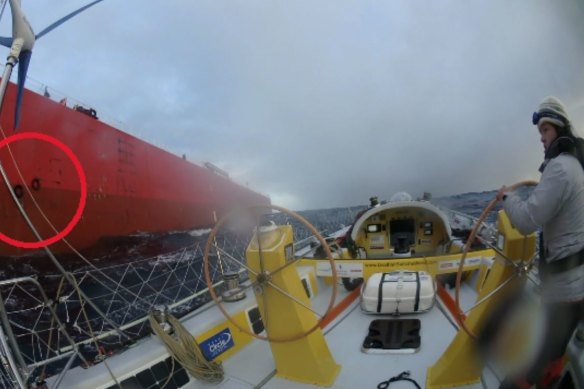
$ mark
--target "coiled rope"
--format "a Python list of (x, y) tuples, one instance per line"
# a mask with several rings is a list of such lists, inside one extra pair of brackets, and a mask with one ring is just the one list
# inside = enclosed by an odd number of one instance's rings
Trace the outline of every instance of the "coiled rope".
[(166, 332), (151, 312), (149, 318), (150, 324), (153, 331), (163, 342), (171, 356), (177, 361), (194, 377), (198, 379), (213, 383), (217, 383), (223, 381), (224, 373), (221, 363), (207, 361), (202, 352), (196, 340), (180, 321), (170, 314), (167, 316), (167, 320), (174, 330), (174, 336)]

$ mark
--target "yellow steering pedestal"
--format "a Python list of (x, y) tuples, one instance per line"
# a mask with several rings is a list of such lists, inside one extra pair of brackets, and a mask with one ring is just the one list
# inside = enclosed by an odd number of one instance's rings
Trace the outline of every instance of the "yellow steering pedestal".
[(341, 368), (334, 360), (321, 330), (318, 326), (318, 321), (301, 281), (295, 266), (284, 266), (294, 258), (292, 226), (279, 226), (261, 227), (249, 244), (246, 254), (251, 280), (257, 285), (254, 289), (259, 308), (274, 358), (277, 372), (277, 376), (295, 381), (323, 386), (332, 386)]
[[(471, 384), (479, 381), (484, 365), (479, 355), (475, 339), (461, 328), (449, 346), (436, 363), (427, 370), (426, 388), (432, 389), (437, 388), (447, 388)], [(497, 287), (507, 280), (515, 275), (517, 270), (497, 253), (495, 260), (477, 299), (479, 301), (493, 293), (491, 297), (487, 298), (483, 303), (475, 307), (465, 321), (466, 326), (473, 335), (480, 330), (482, 322), (505, 296), (506, 292), (517, 286), (517, 283), (510, 282), (500, 291), (494, 292)], [(497, 246), (505, 256), (516, 264), (522, 261), (527, 262), (533, 257), (535, 250), (535, 234), (524, 236), (514, 229), (504, 211), (499, 211), (497, 221), (499, 233)], [(516, 276), (515, 280), (520, 281)]]

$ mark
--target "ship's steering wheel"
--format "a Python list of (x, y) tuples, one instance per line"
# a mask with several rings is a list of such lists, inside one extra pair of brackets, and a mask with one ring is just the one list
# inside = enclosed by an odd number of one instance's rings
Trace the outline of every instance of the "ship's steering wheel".
[[(209, 234), (204, 253), (204, 271), (206, 283), (212, 298), (222, 313), (236, 328), (253, 337), (272, 342), (288, 342), (303, 338), (320, 328), (321, 324), (327, 317), (333, 308), (335, 300), (337, 284), (337, 275), (333, 257), (327, 243), (314, 226), (298, 214), (282, 207), (271, 205), (250, 206), (244, 209), (229, 213), (220, 219)], [(264, 267), (259, 237), (262, 226), (261, 218), (275, 210), (304, 226), (319, 242), (330, 264), (332, 272), (332, 289), (330, 298), (325, 313), (320, 313), (308, 304), (303, 303), (300, 298), (284, 291), (274, 280), (273, 276), (288, 266), (294, 266), (302, 259), (294, 257), (294, 248), (291, 257), (283, 266), (271, 271), (263, 271)], [(288, 297), (305, 309), (312, 311), (316, 317), (316, 323), (309, 328), (305, 330), (285, 336), (273, 336), (269, 334), (255, 333), (245, 321), (235, 319), (225, 306), (223, 300), (219, 295), (216, 290), (220, 283), (213, 276), (213, 272), (225, 271), (225, 267), (236, 267), (238, 272), (247, 272), (253, 274), (257, 280), (243, 287), (242, 291), (254, 289), (257, 296), (265, 299), (267, 294), (262, 292), (267, 288), (272, 288), (276, 291)], [(254, 220), (253, 225), (247, 224), (248, 236), (254, 236), (252, 228), (256, 231), (255, 236), (258, 240), (259, 252), (260, 271), (253, 270), (246, 262), (245, 253), (239, 250), (237, 256), (226, 247), (220, 247), (220, 230), (227, 229), (229, 220), (234, 219), (241, 219), (241, 215), (251, 216)], [(262, 317), (265, 329), (270, 317)], [(266, 299), (263, 305), (266, 306)], [(304, 288), (301, 289), (304, 294)]]
[[(477, 339), (477, 337), (465, 324), (465, 317), (460, 306), (460, 291), (465, 259), (472, 243), (475, 239), (479, 230), (488, 214), (491, 212), (497, 203), (497, 199), (493, 198), (485, 208), (479, 217), (468, 238), (464, 246), (456, 278), (455, 289), (455, 299), (457, 316), (457, 320), (463, 330), (473, 339)], [(506, 284), (516, 277), (526, 276), (532, 262), (533, 258), (518, 265), (497, 250), (498, 253), (515, 268), (515, 273), (507, 280), (500, 285)], [(524, 186), (534, 186), (538, 184), (536, 181), (521, 181), (509, 187), (510, 192)], [(494, 293), (490, 294), (487, 298), (491, 297), (498, 291), (503, 289), (494, 289)], [(476, 306), (484, 302), (485, 299), (476, 304)]]

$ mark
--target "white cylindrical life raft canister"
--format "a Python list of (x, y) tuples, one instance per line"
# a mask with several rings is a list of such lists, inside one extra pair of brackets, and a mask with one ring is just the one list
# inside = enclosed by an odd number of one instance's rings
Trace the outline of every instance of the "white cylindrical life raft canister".
[(400, 270), (387, 273), (376, 273), (371, 276), (363, 287), (361, 295), (361, 310), (367, 313), (380, 314), (400, 314), (421, 312), (429, 310), (433, 306), (435, 295), (434, 279), (427, 273), (423, 271), (412, 271)]

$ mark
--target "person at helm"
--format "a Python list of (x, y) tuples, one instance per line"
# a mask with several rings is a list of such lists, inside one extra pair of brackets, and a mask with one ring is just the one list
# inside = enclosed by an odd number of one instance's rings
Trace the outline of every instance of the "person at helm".
[(544, 160), (538, 171), (542, 173), (540, 181), (527, 200), (523, 200), (504, 186), (497, 191), (497, 199), (502, 201), (503, 207), (514, 227), (525, 235), (540, 229), (539, 274), (542, 286), (542, 297), (545, 307), (547, 327), (541, 350), (523, 378), (518, 381), (505, 380), (501, 388), (526, 387), (536, 384), (540, 384), (544, 374), (563, 357), (571, 336), (578, 324), (584, 317), (584, 140), (576, 136), (573, 126), (563, 104), (558, 98), (549, 96), (541, 102), (537, 111), (533, 113), (532, 123), (537, 126), (545, 153)]

